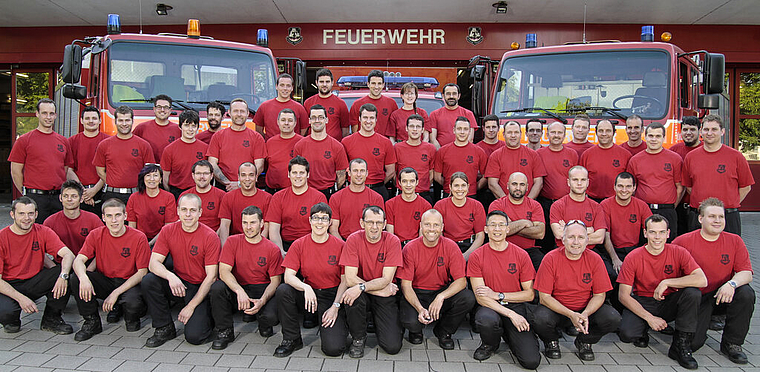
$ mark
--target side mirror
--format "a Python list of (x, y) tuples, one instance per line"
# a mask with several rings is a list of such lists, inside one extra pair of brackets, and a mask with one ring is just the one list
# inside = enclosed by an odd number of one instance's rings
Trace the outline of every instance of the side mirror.
[(66, 83), (62, 88), (62, 93), (64, 97), (77, 100), (81, 100), (86, 98), (87, 92), (86, 87), (78, 84)]
[(697, 104), (699, 109), (719, 109), (720, 98), (721, 98), (720, 94), (700, 94), (697, 100)]
[(306, 85), (306, 63), (297, 59), (295, 69), (295, 80), (296, 86), (301, 87), (299, 88), (305, 89)]
[(725, 57), (723, 54), (711, 53), (707, 53), (705, 63), (705, 94), (718, 94), (723, 93), (725, 74)]
[(82, 47), (79, 45), (66, 45), (64, 51), (64, 56), (61, 74), (62, 82), (74, 84), (79, 82), (81, 73), (82, 57)]
[(482, 81), (484, 78), (485, 73), (486, 69), (486, 66), (482, 65), (477, 65), (472, 68), (471, 73), (471, 77), (476, 81)]

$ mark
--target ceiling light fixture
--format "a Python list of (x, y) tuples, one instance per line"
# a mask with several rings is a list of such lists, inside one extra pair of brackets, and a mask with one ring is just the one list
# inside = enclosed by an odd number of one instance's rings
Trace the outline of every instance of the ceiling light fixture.
[(496, 8), (496, 13), (499, 14), (506, 14), (507, 12), (508, 5), (507, 4), (505, 1), (500, 1), (491, 5), (495, 8)]
[(161, 16), (165, 16), (168, 15), (168, 11), (173, 9), (173, 7), (172, 6), (161, 3), (160, 3), (156, 5), (156, 11), (157, 15)]

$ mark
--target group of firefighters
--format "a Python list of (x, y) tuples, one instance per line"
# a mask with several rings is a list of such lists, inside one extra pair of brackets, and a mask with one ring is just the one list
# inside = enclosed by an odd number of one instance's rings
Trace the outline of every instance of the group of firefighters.
[[(546, 358), (562, 358), (558, 341), (562, 332), (574, 337), (579, 359), (594, 361), (592, 345), (613, 331), (624, 342), (648, 348), (648, 329), (674, 334), (668, 355), (685, 368), (698, 368), (691, 352), (705, 345), (708, 328), (723, 329), (720, 351), (735, 363), (748, 363), (742, 347), (754, 308), (751, 262), (741, 235), (738, 207), (755, 182), (741, 153), (722, 144), (723, 124), (720, 116), (684, 117), (680, 144), (664, 149), (665, 126), (654, 122), (642, 129), (642, 118), (632, 115), (626, 121), (627, 143), (615, 145), (616, 126), (607, 118), (594, 124), (598, 145), (588, 142), (591, 119), (578, 114), (571, 124), (572, 140), (566, 143), (566, 125), (537, 119), (522, 125), (490, 115), (483, 118), (484, 139), (473, 145), (474, 114), (459, 105), (460, 91), (454, 83), (443, 86), (444, 107), (429, 113), (416, 106), (417, 87), (412, 83), (402, 86), (403, 107), (384, 95), (384, 74), (375, 70), (368, 75), (369, 94), (349, 107), (332, 92), (333, 74), (325, 68), (317, 73), (318, 93), (301, 104), (291, 99), (294, 78), (282, 73), (277, 80), (278, 97), (262, 103), (253, 118), (257, 130), (246, 127), (250, 107), (244, 99), (207, 104), (208, 130), (197, 134), (201, 119), (193, 109), (180, 112), (178, 125), (170, 122), (173, 99), (163, 94), (153, 98), (154, 119), (133, 127), (134, 112), (124, 105), (113, 113), (117, 131), (113, 137), (100, 132), (100, 111), (91, 105), (80, 112), (82, 132), (68, 139), (55, 132), (56, 104), (47, 98), (37, 103), (38, 128), (17, 138), (9, 157), (14, 186), (24, 194), (11, 203), (12, 224), (0, 231), (0, 317), (5, 333), (20, 332), (20, 312), (37, 313), (36, 299), (47, 296), (40, 329), (67, 335), (75, 330), (61, 319), (71, 293), (85, 322), (73, 337), (82, 342), (103, 331), (97, 298), (110, 324), (123, 318), (128, 332), (140, 330), (142, 317), (149, 313), (155, 330), (145, 346), (156, 347), (177, 336), (171, 309), (177, 303), (186, 341), (194, 345), (212, 341), (212, 349), (223, 349), (235, 339), (233, 315), (241, 311), (245, 322), (257, 321), (261, 337), (270, 337), (281, 323), (282, 342), (273, 355), (284, 357), (303, 347), (300, 327), (320, 327), (321, 348), (325, 355), (362, 358), (368, 331), (376, 333), (378, 345), (390, 355), (401, 351), (405, 329), (411, 344), (424, 343), (424, 325), (434, 323), (433, 333), (442, 349), (454, 349), (453, 335), (466, 317), (482, 342), (473, 355), (476, 360), (489, 359), (504, 338), (520, 366), (533, 370), (540, 364), (540, 337)], [(265, 177), (266, 190), (256, 188), (259, 176)], [(220, 128), (225, 116), (231, 120), (230, 128)], [(521, 145), (524, 130), (529, 144)]]

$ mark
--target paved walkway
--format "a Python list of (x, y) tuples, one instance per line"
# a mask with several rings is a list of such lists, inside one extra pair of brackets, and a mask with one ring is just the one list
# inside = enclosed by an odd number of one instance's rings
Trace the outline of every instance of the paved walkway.
[[(421, 345), (412, 345), (406, 342), (398, 355), (389, 355), (378, 349), (376, 340), (372, 334), (369, 338), (365, 357), (357, 361), (348, 357), (328, 358), (321, 353), (319, 339), (314, 329), (303, 331), (305, 347), (288, 358), (276, 358), (271, 355), (282, 339), (278, 326), (275, 335), (266, 339), (258, 336), (256, 323), (242, 323), (240, 317), (236, 317), (236, 334), (238, 338), (223, 351), (210, 350), (210, 343), (196, 347), (185, 342), (181, 334), (181, 324), (177, 321), (179, 337), (156, 349), (142, 347), (153, 331), (149, 319), (144, 319), (142, 331), (126, 333), (123, 321), (115, 324), (106, 324), (103, 313), (104, 332), (85, 342), (75, 342), (72, 335), (60, 336), (39, 330), (40, 313), (23, 316), (22, 332), (11, 335), (0, 332), (0, 371), (56, 371), (73, 370), (135, 372), (146, 371), (276, 371), (280, 370), (397, 372), (436, 371), (477, 371), (492, 372), (521, 370), (503, 344), (499, 352), (485, 362), (478, 362), (471, 358), (479, 343), (479, 336), (471, 332), (466, 322), (455, 336), (456, 350), (444, 351), (439, 348), (430, 328), (425, 330), (426, 341)], [(652, 331), (649, 349), (641, 349), (620, 342), (616, 335), (608, 335), (593, 347), (597, 358), (593, 363), (581, 362), (573, 353), (572, 338), (561, 341), (563, 356), (560, 360), (542, 360), (539, 371), (671, 372), (684, 370), (665, 355), (671, 338)], [(749, 357), (749, 364), (740, 368), (718, 352), (720, 335), (710, 330), (707, 345), (694, 354), (702, 371), (760, 371), (760, 315), (756, 312), (744, 348)], [(760, 268), (760, 213), (742, 213), (743, 230), (754, 268)], [(82, 322), (72, 298), (63, 318), (78, 330)], [(7, 217), (0, 219), (0, 227), (8, 224)], [(7, 208), (0, 206), (0, 213), (7, 216)], [(760, 285), (757, 281), (751, 285), (758, 291)]]

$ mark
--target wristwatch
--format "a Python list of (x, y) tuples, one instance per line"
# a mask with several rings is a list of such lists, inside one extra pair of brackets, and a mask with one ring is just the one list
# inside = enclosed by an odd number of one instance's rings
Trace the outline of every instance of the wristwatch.
[(334, 307), (339, 309), (341, 306), (342, 305), (338, 302), (334, 302), (333, 305)]
[(505, 297), (504, 293), (500, 292), (499, 294), (498, 292), (498, 301), (503, 301)]
[(731, 280), (727, 282), (729, 285), (735, 289), (736, 289), (737, 285), (737, 283), (735, 281)]
[(65, 280), (69, 280), (70, 275), (66, 273), (61, 273), (59, 276), (59, 278), (61, 278)]
[(366, 288), (365, 283), (359, 283), (359, 287), (361, 291), (361, 292), (365, 292)]

